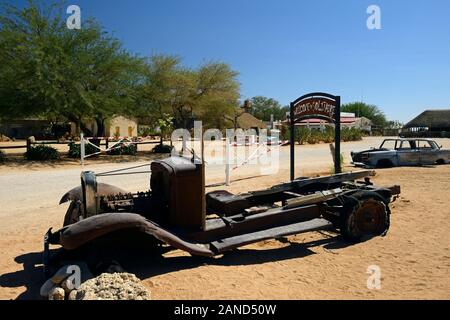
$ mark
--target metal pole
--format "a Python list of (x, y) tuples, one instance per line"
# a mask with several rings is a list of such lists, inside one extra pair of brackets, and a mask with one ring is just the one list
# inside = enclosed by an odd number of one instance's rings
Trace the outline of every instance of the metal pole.
[(289, 120), (290, 126), (290, 179), (292, 182), (295, 178), (295, 133), (294, 112), (294, 106), (292, 102), (290, 105), (290, 122)]
[(341, 173), (341, 153), (340, 149), (341, 133), (341, 117), (340, 113), (341, 105), (340, 96), (336, 96), (335, 99), (336, 106), (335, 107), (335, 173)]
[(187, 139), (185, 135), (183, 135), (182, 140), (182, 154), (184, 154), (184, 153), (187, 148)]
[(225, 141), (226, 143), (226, 166), (225, 168), (226, 180), (225, 182), (228, 187), (230, 184), (231, 158), (231, 152), (230, 148), (231, 142), (229, 138), (227, 137)]
[(81, 159), (81, 163), (82, 167), (84, 166), (85, 152), (85, 148), (84, 133), (81, 133), (80, 142), (80, 149)]
[(32, 144), (31, 137), (28, 137), (26, 147), (26, 151), (29, 152), (31, 148)]
[(206, 196), (205, 191), (206, 177), (205, 168), (206, 162), (205, 164), (204, 138), (204, 134), (203, 129), (200, 129), (201, 138), (200, 136), (201, 142), (201, 162), (202, 160), (201, 166), (201, 170), (202, 190), (201, 194), (202, 204), (202, 230), (206, 230)]

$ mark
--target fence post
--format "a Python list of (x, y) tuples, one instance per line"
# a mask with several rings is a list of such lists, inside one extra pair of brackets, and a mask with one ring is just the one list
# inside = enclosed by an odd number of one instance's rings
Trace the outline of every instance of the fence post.
[(187, 148), (187, 140), (185, 136), (186, 135), (183, 135), (182, 140), (182, 154), (184, 154), (184, 153)]
[(230, 139), (227, 137), (225, 141), (226, 141), (226, 157), (225, 155), (226, 161), (226, 169), (225, 167), (226, 180), (225, 182), (228, 187), (230, 184), (230, 177), (231, 169), (230, 171), (231, 165), (231, 154), (230, 145), (231, 147)]
[(81, 161), (81, 165), (84, 166), (85, 150), (85, 146), (84, 133), (81, 133), (80, 142), (80, 149)]
[(106, 149), (109, 149), (109, 137), (106, 137)]
[(31, 148), (31, 137), (28, 137), (26, 147), (27, 154), (30, 150)]

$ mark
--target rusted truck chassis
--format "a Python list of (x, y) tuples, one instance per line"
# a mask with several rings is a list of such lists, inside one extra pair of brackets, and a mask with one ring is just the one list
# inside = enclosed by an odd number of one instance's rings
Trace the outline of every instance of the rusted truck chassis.
[[(150, 191), (130, 193), (113, 186), (97, 182), (96, 173), (84, 171), (81, 176), (81, 186), (70, 191), (62, 197), (61, 203), (71, 201), (64, 220), (64, 227), (56, 232), (48, 231), (44, 243), (44, 260), (45, 270), (49, 274), (66, 260), (79, 258), (85, 248), (99, 239), (109, 236), (117, 238), (124, 231), (130, 231), (150, 237), (158, 247), (170, 250), (174, 248), (186, 251), (192, 255), (211, 257), (242, 246), (264, 240), (278, 238), (310, 231), (327, 230), (338, 232), (348, 241), (357, 241), (363, 238), (387, 234), (390, 223), (390, 204), (400, 192), (400, 186), (376, 187), (369, 180), (376, 172), (366, 170), (315, 178), (301, 178), (263, 190), (253, 191), (243, 194), (233, 194), (226, 191), (215, 191), (205, 194), (204, 170), (203, 164), (184, 157), (171, 158), (151, 162)], [(58, 245), (59, 249), (50, 251), (50, 245)]]

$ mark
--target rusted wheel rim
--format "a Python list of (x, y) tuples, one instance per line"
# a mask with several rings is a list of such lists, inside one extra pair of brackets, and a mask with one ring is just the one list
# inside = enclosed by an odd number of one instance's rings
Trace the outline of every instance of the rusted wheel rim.
[(356, 227), (360, 234), (365, 235), (381, 234), (384, 230), (385, 226), (387, 212), (386, 211), (386, 207), (384, 203), (373, 199), (371, 199), (361, 202), (359, 207), (355, 213), (355, 223)]

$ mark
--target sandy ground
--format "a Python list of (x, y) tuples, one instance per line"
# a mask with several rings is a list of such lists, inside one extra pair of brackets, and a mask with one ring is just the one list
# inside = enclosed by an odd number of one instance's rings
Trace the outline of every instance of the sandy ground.
[[(431, 167), (379, 169), (373, 181), (380, 185), (401, 184), (403, 194), (392, 206), (391, 230), (386, 237), (372, 239), (363, 243), (349, 245), (332, 233), (315, 232), (289, 237), (287, 241), (268, 241), (248, 246), (214, 259), (193, 258), (179, 251), (173, 251), (154, 261), (147, 261), (131, 272), (135, 272), (150, 290), (154, 299), (403, 299), (450, 299), (450, 215), (448, 192), (450, 188), (450, 165)], [(75, 162), (35, 166), (25, 166), (11, 163), (0, 167), (0, 299), (38, 299), (38, 291), (43, 279), (41, 261), (42, 239), (49, 226), (60, 227), (66, 206), (56, 206), (63, 191), (79, 183), (80, 166)], [(280, 151), (281, 167), (277, 174), (252, 179), (259, 172), (251, 165), (236, 170), (233, 174), (234, 183), (227, 190), (237, 192), (265, 188), (288, 179), (287, 148)], [(330, 168), (328, 145), (300, 146), (296, 151), (302, 168), (297, 175), (326, 174)], [(381, 290), (368, 290), (367, 285), (367, 268), (371, 265), (380, 266), (382, 278)], [(148, 176), (128, 176), (117, 184), (132, 190), (148, 185)], [(223, 166), (211, 164), (207, 171), (208, 183), (220, 182), (223, 178)], [(87, 169), (104, 171), (131, 164), (119, 163), (111, 164), (93, 161), (87, 164)], [(379, 142), (374, 138), (360, 142), (343, 144), (343, 152), (375, 145)], [(438, 141), (449, 149), (450, 139)], [(142, 163), (145, 159), (137, 159), (135, 163)], [(345, 170), (355, 170), (348, 165)]]

